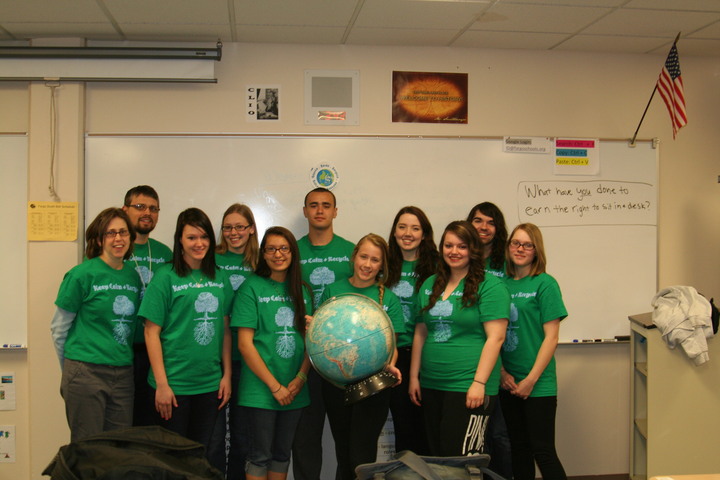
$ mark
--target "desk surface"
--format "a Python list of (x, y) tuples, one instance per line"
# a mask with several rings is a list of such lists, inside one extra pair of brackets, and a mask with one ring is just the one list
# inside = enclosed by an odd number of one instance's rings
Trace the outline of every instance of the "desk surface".
[(645, 313), (632, 315), (631, 314), (628, 318), (630, 321), (640, 325), (647, 329), (656, 328), (656, 327), (652, 320), (652, 312)]

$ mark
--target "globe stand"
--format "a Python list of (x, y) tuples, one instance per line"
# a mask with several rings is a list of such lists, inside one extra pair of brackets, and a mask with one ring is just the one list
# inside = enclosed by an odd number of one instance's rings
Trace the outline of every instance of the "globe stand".
[(345, 389), (344, 402), (345, 405), (351, 405), (359, 401), (374, 395), (387, 388), (394, 386), (398, 381), (397, 377), (384, 370), (353, 384), (347, 385)]

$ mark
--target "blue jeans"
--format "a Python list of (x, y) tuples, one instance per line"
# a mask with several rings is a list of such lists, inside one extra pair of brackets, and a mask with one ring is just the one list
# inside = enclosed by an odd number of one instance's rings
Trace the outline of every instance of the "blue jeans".
[(303, 409), (283, 410), (273, 410), (249, 407), (240, 407), (244, 410), (242, 416), (248, 420), (250, 435), (250, 448), (247, 456), (246, 473), (254, 476), (265, 477), (268, 471), (282, 474), (287, 472), (289, 467), (292, 445), (300, 418)]

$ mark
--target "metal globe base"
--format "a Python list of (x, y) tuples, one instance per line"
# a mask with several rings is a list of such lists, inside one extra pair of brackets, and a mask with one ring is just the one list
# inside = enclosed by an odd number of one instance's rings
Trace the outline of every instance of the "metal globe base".
[(384, 370), (356, 383), (345, 386), (344, 405), (350, 405), (376, 394), (385, 389), (393, 386), (398, 382), (398, 378)]

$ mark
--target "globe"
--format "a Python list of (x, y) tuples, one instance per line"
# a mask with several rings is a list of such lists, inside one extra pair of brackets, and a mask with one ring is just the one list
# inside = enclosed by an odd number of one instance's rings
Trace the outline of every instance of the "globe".
[(306, 333), (306, 351), (313, 366), (322, 377), (334, 384), (346, 388), (345, 403), (352, 403), (375, 393), (394, 384), (398, 379), (383, 370), (392, 358), (395, 350), (395, 334), (389, 317), (378, 303), (365, 296), (357, 294), (345, 294), (328, 299), (316, 311)]

